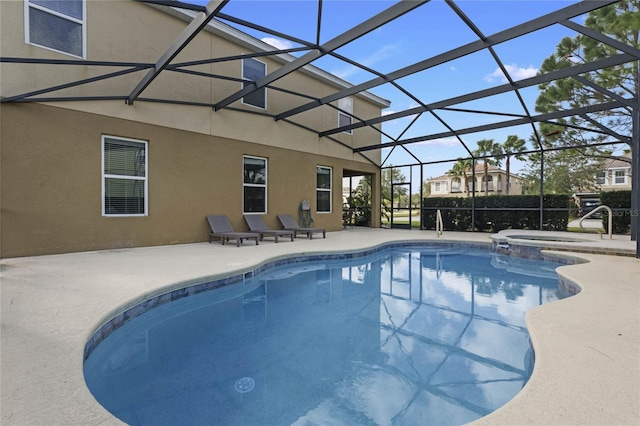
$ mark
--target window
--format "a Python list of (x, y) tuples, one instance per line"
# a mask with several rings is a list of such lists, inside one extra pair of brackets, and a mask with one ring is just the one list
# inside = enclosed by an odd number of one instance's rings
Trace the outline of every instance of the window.
[(146, 216), (148, 211), (147, 188), (147, 142), (131, 139), (120, 138), (109, 136), (102, 136), (102, 145), (103, 181), (102, 193), (103, 206), (102, 210), (103, 216)]
[(267, 159), (257, 157), (243, 156), (243, 213), (267, 213)]
[(626, 174), (624, 170), (616, 170), (614, 173), (614, 184), (625, 184), (626, 182)]
[(606, 173), (605, 171), (601, 171), (596, 174), (596, 183), (599, 185), (605, 185), (606, 183)]
[(25, 39), (27, 43), (83, 58), (85, 57), (85, 0), (25, 0)]
[[(266, 64), (252, 58), (243, 59), (242, 78), (254, 82), (263, 78), (266, 74)], [(243, 97), (242, 103), (264, 109), (266, 109), (266, 88), (263, 87)], [(243, 88), (247, 86), (252, 86), (252, 82), (243, 82)]]
[(451, 192), (461, 192), (462, 185), (461, 184), (461, 179), (457, 177), (453, 177), (451, 181)]
[(493, 176), (489, 175), (486, 175), (486, 181), (484, 175), (482, 178), (482, 186), (483, 190), (493, 191), (494, 190), (493, 185)]
[(435, 192), (439, 192), (441, 189), (441, 183), (439, 182), (435, 182)]
[[(339, 110), (338, 115), (338, 127), (348, 126), (352, 124), (352, 118), (351, 114), (353, 114), (353, 102), (352, 98), (343, 98), (338, 100), (338, 106)], [(348, 130), (343, 133), (352, 134), (352, 130)]]
[(332, 173), (332, 169), (328, 167), (317, 166), (317, 212), (324, 212), (329, 213), (332, 211), (331, 206), (331, 201)]

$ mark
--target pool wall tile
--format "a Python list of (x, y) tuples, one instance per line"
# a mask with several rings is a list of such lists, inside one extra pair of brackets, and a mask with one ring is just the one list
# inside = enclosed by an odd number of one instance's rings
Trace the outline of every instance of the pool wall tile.
[(581, 291), (581, 287), (571, 280), (568, 279), (559, 275), (558, 280), (559, 289), (565, 294), (570, 295), (576, 295)]
[[(180, 289), (172, 291), (170, 299), (171, 301), (178, 300), (185, 297), (189, 296), (189, 292), (188, 288), (182, 288), (184, 289)], [(158, 297), (154, 299), (159, 299), (163, 297), (161, 296)]]

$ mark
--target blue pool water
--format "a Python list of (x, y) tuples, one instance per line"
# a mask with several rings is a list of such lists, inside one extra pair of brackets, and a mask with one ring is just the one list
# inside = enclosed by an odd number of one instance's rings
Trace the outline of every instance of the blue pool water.
[(292, 263), (268, 269), (240, 282), (159, 306), (125, 323), (100, 342), (84, 363), (87, 386), (103, 406), (126, 423), (136, 425), (392, 425), (455, 425), (467, 423), (499, 408), (519, 392), (531, 374), (533, 359), (523, 315), (531, 307), (558, 299), (555, 269), (560, 264), (498, 255), (485, 250), (424, 247), (383, 249), (361, 258)]

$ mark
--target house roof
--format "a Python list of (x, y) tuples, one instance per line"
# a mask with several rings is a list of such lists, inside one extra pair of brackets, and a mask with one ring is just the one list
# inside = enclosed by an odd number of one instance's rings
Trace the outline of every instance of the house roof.
[[(492, 165), (487, 166), (489, 172), (498, 172), (498, 174), (502, 173), (506, 174), (506, 170), (500, 168)], [(439, 176), (428, 179), (428, 181), (446, 180), (452, 177), (452, 176), (448, 174), (443, 175)], [(476, 172), (476, 175), (484, 173), (484, 166), (482, 163), (478, 163), (475, 168)], [(467, 170), (468, 176), (466, 177), (470, 177), (472, 171), (470, 167)], [(515, 173), (509, 173), (513, 176), (518, 177)]]
[[(217, 20), (213, 20), (208, 23), (205, 30), (235, 43), (245, 46), (252, 51), (263, 52), (276, 52), (278, 49), (238, 29)], [(331, 85), (339, 89), (345, 89), (353, 87), (354, 85), (316, 66), (310, 64), (305, 66), (300, 70)], [(197, 15), (197, 12), (176, 7), (166, 7), (153, 4), (147, 4), (149, 6), (187, 22), (191, 22)], [(386, 108), (390, 106), (391, 102), (370, 92), (364, 91), (356, 94), (375, 103), (382, 108)], [(270, 57), (272, 59), (283, 64), (292, 62), (298, 58), (288, 53), (279, 53)]]
[[(622, 156), (618, 156), (618, 158), (605, 160), (604, 165), (604, 170), (610, 169), (631, 168), (631, 152)], [(627, 159), (626, 161), (622, 159)]]

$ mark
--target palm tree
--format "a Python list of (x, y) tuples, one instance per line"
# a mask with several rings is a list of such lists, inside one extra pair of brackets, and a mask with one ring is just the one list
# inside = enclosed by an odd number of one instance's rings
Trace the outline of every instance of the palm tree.
[(494, 139), (483, 139), (478, 141), (477, 148), (474, 152), (474, 155), (478, 157), (482, 157), (484, 169), (484, 175), (483, 179), (484, 185), (485, 195), (488, 195), (488, 165), (494, 165), (499, 166), (500, 164), (499, 160), (502, 153), (501, 145), (494, 142)]
[(521, 153), (525, 151), (526, 145), (525, 140), (520, 138), (516, 135), (509, 135), (506, 140), (502, 145), (502, 150), (504, 155), (506, 159), (506, 194), (509, 195), (510, 183), (510, 157), (512, 156), (519, 160), (523, 160), (525, 156)]
[(471, 170), (473, 165), (472, 160), (468, 159), (458, 159), (454, 164), (449, 172), (447, 172), (448, 175), (458, 177), (463, 176), (464, 193), (468, 195), (467, 176), (467, 172)]

